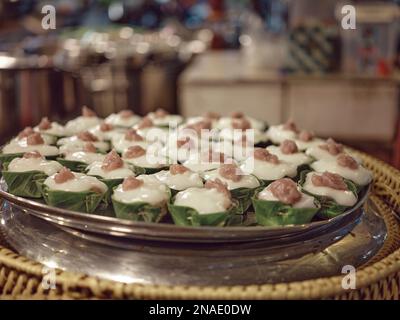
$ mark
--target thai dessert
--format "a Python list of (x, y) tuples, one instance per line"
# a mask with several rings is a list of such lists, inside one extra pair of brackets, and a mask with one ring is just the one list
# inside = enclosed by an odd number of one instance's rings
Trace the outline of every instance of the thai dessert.
[(114, 113), (105, 118), (104, 122), (107, 124), (111, 125), (114, 127), (127, 128), (131, 128), (141, 120), (141, 117), (135, 114), (132, 110), (126, 109), (116, 113)]

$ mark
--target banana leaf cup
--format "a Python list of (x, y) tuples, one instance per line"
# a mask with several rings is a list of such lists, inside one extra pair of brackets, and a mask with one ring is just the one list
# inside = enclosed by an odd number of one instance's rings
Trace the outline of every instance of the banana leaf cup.
[(61, 208), (73, 211), (84, 212), (89, 213), (93, 213), (102, 201), (106, 193), (100, 193), (92, 191), (88, 191), (76, 192), (56, 190), (51, 190), (48, 186), (44, 184), (44, 179), (41, 181), (37, 181), (37, 185), (46, 203), (50, 206)]
[[(310, 195), (317, 199), (320, 204), (321, 208), (318, 212), (317, 216), (322, 219), (330, 219), (335, 217), (341, 214), (348, 209), (353, 206), (346, 206), (338, 204), (335, 200), (330, 197), (318, 195), (312, 193), (307, 191), (302, 188), (302, 192)], [(353, 182), (347, 179), (343, 179), (349, 189), (358, 200), (358, 190), (361, 188), (356, 186)], [(301, 172), (300, 177), (299, 184), (303, 187), (307, 175), (311, 170)]]
[(93, 213), (99, 205), (103, 199), (106, 193), (99, 193), (92, 191), (73, 192), (56, 190), (52, 190), (46, 185), (42, 182), (38, 182), (38, 186), (40, 187), (43, 197), (46, 203), (51, 206), (57, 207), (79, 212)]
[(295, 208), (289, 205), (283, 203), (279, 201), (269, 201), (258, 199), (255, 197), (253, 197), (252, 201), (255, 212), (257, 223), (261, 225), (268, 226), (298, 225), (309, 223), (317, 213), (320, 207), (317, 201), (315, 203), (317, 204), (317, 208)]
[(72, 171), (77, 172), (85, 172), (86, 169), (89, 164), (79, 161), (69, 160), (62, 158), (57, 158), (56, 161), (58, 162), (65, 167), (66, 167)]
[(42, 194), (40, 189), (37, 184), (44, 180), (47, 176), (45, 173), (37, 170), (32, 171), (20, 172), (14, 172), (8, 171), (8, 163), (6, 163), (2, 172), (3, 177), (7, 185), (8, 191), (10, 193), (17, 196), (32, 198), (41, 198)]
[(195, 209), (190, 207), (184, 206), (174, 205), (174, 196), (168, 204), (168, 210), (171, 215), (173, 220), (176, 225), (183, 226), (223, 226), (232, 222), (232, 224), (237, 224), (234, 218), (237, 216), (238, 208), (237, 210), (238, 204), (236, 200), (235, 203), (228, 211), (203, 214), (201, 214)]
[(154, 222), (158, 222), (164, 217), (167, 212), (165, 205), (155, 206), (145, 202), (125, 203), (115, 200), (115, 198), (111, 197), (112, 202), (115, 214), (117, 218), (130, 220), (133, 221)]

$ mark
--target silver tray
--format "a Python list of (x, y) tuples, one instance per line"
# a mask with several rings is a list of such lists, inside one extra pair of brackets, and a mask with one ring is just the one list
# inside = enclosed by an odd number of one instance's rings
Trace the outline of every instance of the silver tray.
[(241, 243), (193, 243), (155, 242), (109, 236), (61, 227), (30, 214), (28, 210), (22, 210), (6, 200), (0, 207), (0, 231), (5, 239), (13, 249), (26, 257), (40, 262), (47, 266), (126, 283), (133, 283), (167, 285), (245, 285), (297, 281), (341, 274), (343, 266), (350, 265), (357, 267), (365, 263), (378, 252), (385, 240), (387, 233), (385, 222), (378, 214), (373, 202), (369, 200), (359, 211), (359, 215), (354, 218), (349, 214), (339, 221), (337, 228), (328, 229), (324, 232), (317, 232), (313, 235), (302, 234), (287, 238)]
[(320, 234), (342, 229), (346, 226), (354, 223), (361, 213), (361, 208), (367, 198), (369, 189), (364, 192), (355, 206), (338, 216), (329, 220), (317, 221), (302, 225), (293, 225), (278, 227), (250, 226), (206, 227), (189, 227), (177, 226), (171, 223), (152, 223), (138, 222), (120, 219), (110, 216), (110, 212), (100, 211), (96, 214), (81, 213), (49, 206), (42, 202), (12, 195), (7, 192), (7, 186), (4, 179), (0, 179), (0, 196), (15, 207), (35, 216), (63, 227), (71, 228), (75, 231), (88, 234), (94, 239), (100, 240), (99, 235), (128, 239), (134, 239), (169, 242), (202, 243), (212, 243), (243, 242), (269, 240), (280, 240), (286, 238), (297, 238), (301, 236), (303, 240)]

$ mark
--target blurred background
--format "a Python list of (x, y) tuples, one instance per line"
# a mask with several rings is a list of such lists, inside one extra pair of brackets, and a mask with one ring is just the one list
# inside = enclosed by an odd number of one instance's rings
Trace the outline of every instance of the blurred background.
[[(400, 1), (272, 0), (51, 0), (0, 0), (0, 144), (4, 142), (24, 127), (36, 124), (44, 116), (63, 122), (78, 115), (82, 105), (87, 104), (102, 116), (127, 108), (141, 115), (160, 107), (172, 112), (190, 116), (212, 111), (228, 114), (238, 110), (274, 125), (292, 118), (301, 127), (312, 130), (324, 137), (330, 136), (368, 152), (400, 168), (399, 97), (400, 72), (399, 9)], [(356, 9), (356, 29), (343, 30), (341, 7), (350, 4)], [(42, 7), (49, 4), (56, 8), (56, 28), (47, 30), (42, 27)]]

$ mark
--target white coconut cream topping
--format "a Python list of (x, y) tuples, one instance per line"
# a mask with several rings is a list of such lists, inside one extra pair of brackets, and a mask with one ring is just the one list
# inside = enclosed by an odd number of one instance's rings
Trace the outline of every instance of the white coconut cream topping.
[(82, 151), (75, 151), (77, 152), (67, 153), (64, 158), (67, 159), (65, 160), (84, 162), (82, 163), (90, 164), (97, 161), (101, 161), (100, 162), (104, 160), (105, 156), (104, 154), (90, 152)]
[(19, 140), (15, 140), (4, 146), (3, 150), (2, 148), (2, 153), (7, 154), (19, 153), (23, 153), (33, 151), (37, 151), (44, 156), (55, 156), (59, 154), (59, 152), (58, 147), (45, 144), (29, 145), (26, 138), (24, 138)]
[(114, 126), (118, 127), (129, 128), (133, 126), (138, 123), (141, 119), (142, 118), (137, 115), (133, 114), (129, 116), (124, 116), (119, 113), (114, 113), (105, 118), (105, 122)]
[(8, 167), (8, 171), (13, 172), (20, 172), (37, 171), (45, 173), (48, 177), (58, 172), (62, 167), (62, 165), (55, 161), (51, 161), (40, 158), (15, 158), (9, 163)]
[[(70, 136), (72, 137), (68, 137), (62, 138), (57, 141), (57, 145), (60, 146), (68, 146), (61, 151), (64, 152), (69, 148), (69, 150), (81, 150), (87, 142), (87, 141), (82, 140), (77, 136)], [(102, 152), (107, 152), (109, 149), (109, 145), (107, 142), (103, 141), (91, 141), (91, 142), (96, 148), (98, 150)]]
[(311, 166), (315, 171), (319, 172), (323, 172), (327, 171), (338, 174), (343, 177), (350, 180), (359, 185), (362, 186), (369, 184), (372, 180), (372, 173), (359, 164), (357, 169), (353, 169), (346, 167), (342, 166), (338, 163), (336, 159), (334, 160), (319, 160), (312, 163)]
[[(315, 203), (314, 202), (314, 198), (311, 196), (301, 192), (301, 198), (291, 206), (294, 208), (315, 208), (317, 207)], [(275, 197), (271, 191), (266, 186), (257, 196), (257, 198), (261, 200), (270, 201), (279, 201), (279, 199)]]
[(280, 144), (281, 143), (285, 140), (292, 140), (296, 138), (296, 132), (292, 130), (285, 129), (283, 124), (275, 126), (273, 126), (269, 127), (266, 134), (269, 140), (276, 144)]
[(55, 180), (55, 174), (52, 175), (45, 180), (44, 184), (49, 187), (50, 190), (56, 190), (70, 192), (81, 192), (93, 190), (99, 190), (104, 194), (107, 190), (107, 186), (96, 178), (91, 176), (88, 176), (82, 173), (77, 173), (73, 172), (74, 178), (66, 181), (62, 183), (57, 183)]
[(213, 189), (200, 188), (196, 188), (192, 187), (180, 192), (175, 196), (175, 200), (174, 204), (178, 206), (183, 206), (192, 208), (196, 210), (201, 214), (206, 214), (220, 212), (224, 212), (227, 210), (225, 206), (227, 199), (226, 195)]
[(353, 206), (357, 201), (357, 197), (349, 190), (339, 190), (324, 186), (316, 186), (312, 181), (312, 176), (318, 173), (311, 172), (306, 175), (305, 181), (303, 185), (303, 189), (311, 193), (316, 195), (329, 197), (333, 199), (337, 204), (345, 206)]
[(239, 188), (248, 188), (252, 189), (257, 187), (261, 185), (260, 184), (258, 180), (255, 176), (251, 175), (246, 175), (244, 174), (240, 176), (240, 180), (236, 181), (229, 179), (228, 179), (220, 174), (220, 171), (221, 170), (218, 169), (214, 170), (208, 171), (203, 174), (205, 180), (211, 180), (220, 179), (223, 183), (227, 184), (228, 189), (231, 190)]
[(260, 179), (265, 180), (276, 180), (282, 178), (286, 176), (291, 177), (295, 177), (297, 174), (297, 166), (291, 163), (286, 162), (281, 160), (277, 164), (266, 161), (262, 161), (254, 158), (255, 157), (248, 157), (243, 163), (240, 167), (245, 173), (253, 175)]
[(313, 159), (308, 156), (302, 152), (298, 152), (290, 154), (284, 154), (280, 149), (280, 147), (276, 146), (270, 146), (266, 148), (270, 153), (276, 155), (280, 159), (286, 162), (294, 164), (297, 166), (310, 163)]
[(157, 205), (164, 204), (168, 201), (169, 197), (169, 191), (166, 185), (161, 183), (153, 177), (141, 175), (135, 178), (143, 181), (143, 184), (136, 188), (131, 190), (124, 190), (121, 183), (114, 191), (113, 195), (113, 199), (119, 202), (126, 203), (126, 204), (138, 202), (143, 202), (148, 203), (152, 205)]
[(191, 187), (203, 187), (203, 182), (199, 174), (191, 171), (187, 171), (179, 174), (171, 174), (171, 172), (167, 170), (163, 170), (154, 174), (155, 177), (162, 183), (168, 185), (171, 189), (178, 190), (183, 190), (187, 189)]
[(134, 173), (129, 167), (127, 164), (124, 164), (123, 167), (115, 169), (115, 170), (108, 171), (103, 169), (102, 166), (103, 166), (103, 162), (102, 162), (97, 161), (92, 163), (88, 166), (88, 170), (87, 174), (93, 176), (99, 176), (106, 179), (122, 179), (128, 176), (130, 176), (134, 175)]
[(100, 124), (102, 121), (100, 118), (96, 117), (90, 117), (80, 116), (76, 118), (67, 122), (65, 126), (65, 130), (68, 135), (73, 135), (83, 131), (88, 130)]
[(50, 125), (50, 127), (46, 129), (43, 129), (38, 126), (34, 127), (34, 131), (39, 132), (42, 134), (47, 135), (58, 137), (62, 137), (67, 135), (64, 126), (63, 126), (56, 122), (51, 122)]

